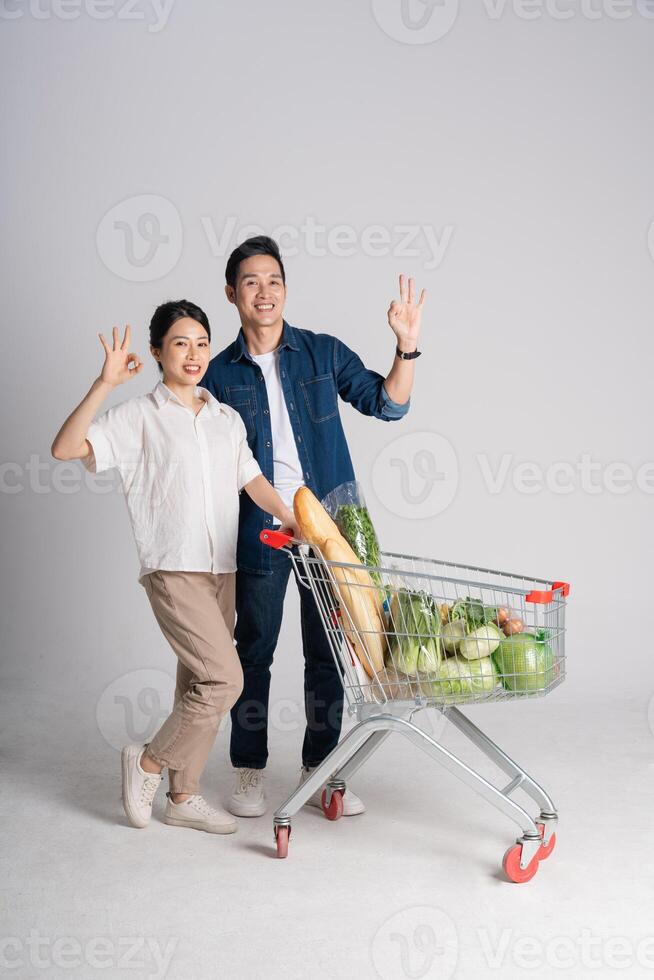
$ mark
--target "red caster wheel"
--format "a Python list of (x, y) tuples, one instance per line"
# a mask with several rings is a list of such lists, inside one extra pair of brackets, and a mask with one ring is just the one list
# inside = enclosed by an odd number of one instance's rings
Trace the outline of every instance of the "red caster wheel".
[[(556, 844), (556, 834), (553, 832), (547, 845), (542, 844), (538, 852), (537, 856), (539, 860), (544, 860), (550, 856), (554, 849)], [(543, 836), (545, 825), (542, 823), (537, 823), (537, 827)]]
[(343, 801), (343, 792), (340, 790), (333, 790), (329, 806), (327, 803), (327, 791), (326, 787), (323, 791), (321, 800), (323, 812), (328, 819), (333, 821), (342, 818), (344, 806)]
[(275, 829), (276, 846), (278, 858), (286, 858), (288, 854), (289, 839), (291, 830), (290, 826), (280, 826)]
[(510, 881), (517, 883), (522, 883), (531, 880), (537, 872), (539, 864), (539, 856), (537, 853), (526, 868), (521, 868), (520, 861), (522, 850), (522, 844), (514, 844), (506, 852), (503, 859), (503, 870)]

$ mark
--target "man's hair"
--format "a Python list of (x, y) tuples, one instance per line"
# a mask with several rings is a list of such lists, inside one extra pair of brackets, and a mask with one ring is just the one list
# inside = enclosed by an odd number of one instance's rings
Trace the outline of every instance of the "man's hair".
[[(187, 300), (168, 301), (157, 308), (152, 317), (149, 328), (150, 344), (153, 348), (161, 349), (163, 339), (174, 323), (183, 318), (189, 317), (205, 328), (210, 341), (211, 331), (207, 316), (199, 306)], [(158, 362), (159, 373), (163, 373), (163, 366)]]
[(235, 289), (240, 263), (244, 260), (255, 255), (268, 255), (274, 258), (279, 265), (283, 283), (286, 283), (284, 267), (278, 244), (271, 238), (267, 236), (258, 236), (248, 239), (233, 250), (227, 262), (225, 273), (226, 283)]

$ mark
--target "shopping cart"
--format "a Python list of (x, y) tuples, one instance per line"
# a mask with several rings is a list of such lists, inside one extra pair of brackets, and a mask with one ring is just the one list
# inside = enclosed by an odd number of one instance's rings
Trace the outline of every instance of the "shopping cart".
[[(328, 756), (274, 813), (274, 831), (278, 858), (287, 857), (292, 817), (322, 785), (322, 810), (330, 821), (342, 817), (346, 783), (393, 732), (401, 733), (519, 825), (522, 834), (504, 855), (503, 868), (510, 881), (528, 882), (555, 847), (558, 816), (552, 800), (542, 787), (462, 713), (458, 705), (542, 697), (564, 681), (565, 613), (569, 584), (469, 566), (382, 551), (379, 566), (364, 566), (326, 560), (320, 549), (280, 531), (262, 530), (260, 540), (272, 547), (285, 550), (294, 564), (300, 582), (313, 593), (335, 661), (341, 673), (347, 707), (357, 722)], [(435, 708), (509, 777), (509, 783), (500, 789), (413, 722), (417, 711)], [(519, 788), (540, 808), (535, 817), (512, 799)], [(465, 638), (467, 659), (456, 652), (464, 649), (459, 640)], [(368, 619), (362, 619), (361, 610), (368, 609)]]

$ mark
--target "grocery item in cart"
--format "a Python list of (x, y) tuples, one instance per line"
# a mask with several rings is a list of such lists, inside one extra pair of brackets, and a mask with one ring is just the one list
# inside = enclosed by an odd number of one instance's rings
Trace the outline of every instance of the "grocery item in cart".
[(441, 646), (441, 620), (439, 608), (431, 594), (424, 591), (401, 589), (392, 594), (389, 613), (389, 631), (391, 635), (386, 661), (387, 666), (392, 666), (403, 675), (413, 675), (419, 672), (429, 673), (437, 670), (443, 656)]
[[(341, 623), (343, 631), (353, 644), (358, 657), (367, 674), (371, 677), (384, 666), (384, 652), (386, 644), (384, 627), (378, 606), (377, 590), (365, 568), (350, 568), (339, 565), (332, 565), (331, 570), (338, 585), (340, 595), (347, 611), (342, 610)], [(329, 538), (323, 542), (322, 553), (327, 562), (350, 562), (349, 557), (343, 557), (344, 548), (342, 541)]]
[(517, 633), (505, 638), (493, 655), (503, 686), (508, 690), (518, 692), (527, 692), (545, 690), (552, 684), (556, 677), (556, 667), (554, 654), (549, 642), (549, 634), (547, 630), (541, 630), (536, 633)]
[(326, 510), (308, 487), (303, 486), (296, 491), (293, 501), (294, 514), (298, 523), (301, 538), (313, 545), (322, 549), (324, 543), (327, 538), (337, 539), (340, 535), (339, 529)]
[[(340, 532), (348, 542), (359, 559), (365, 566), (380, 566), (380, 549), (377, 535), (360, 484), (356, 481), (349, 481), (338, 486), (322, 499), (322, 504), (328, 513), (334, 520)], [(381, 585), (381, 576), (374, 570), (370, 573), (376, 584)]]
[(439, 667), (436, 679), (421, 680), (421, 690), (423, 694), (444, 702), (456, 703), (492, 693), (498, 685), (498, 673), (491, 656), (468, 660), (455, 656), (444, 660)]
[(354, 580), (359, 583), (362, 589), (374, 603), (381, 620), (383, 613), (383, 596), (374, 584), (369, 572), (363, 565), (328, 513), (309, 488), (301, 487), (295, 494), (293, 504), (295, 516), (298, 522), (301, 537), (324, 553), (325, 542), (329, 539), (334, 543), (331, 552), (338, 555), (332, 560), (355, 565), (357, 569), (350, 569), (350, 580), (354, 575)]

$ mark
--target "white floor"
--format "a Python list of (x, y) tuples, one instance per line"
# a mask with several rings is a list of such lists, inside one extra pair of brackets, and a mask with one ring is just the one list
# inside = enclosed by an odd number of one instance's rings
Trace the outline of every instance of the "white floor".
[[(646, 703), (596, 705), (580, 710), (556, 695), (537, 702), (480, 706), (468, 714), (550, 792), (561, 813), (557, 849), (531, 882), (521, 885), (506, 883), (500, 871), (502, 855), (518, 832), (513, 824), (406, 741), (394, 735), (356, 777), (354, 787), (369, 806), (366, 814), (332, 823), (308, 807), (295, 818), (288, 860), (274, 858), (271, 816), (240, 822), (238, 833), (225, 839), (162, 824), (163, 790), (147, 830), (130, 829), (120, 807), (119, 754), (100, 737), (80, 689), (70, 685), (47, 694), (23, 687), (4, 691), (2, 702), (5, 778), (2, 802), (4, 835), (1, 973), (16, 977), (166, 977), (170, 980), (217, 978), (446, 978), (517, 977), (651, 976), (654, 971), (653, 733), (648, 723)], [(285, 798), (297, 778), (299, 732), (273, 734), (267, 781), (271, 810)], [(210, 800), (226, 796), (229, 783), (223, 730), (207, 770), (203, 791)], [(449, 729), (443, 738), (450, 749), (462, 745), (459, 734)]]

